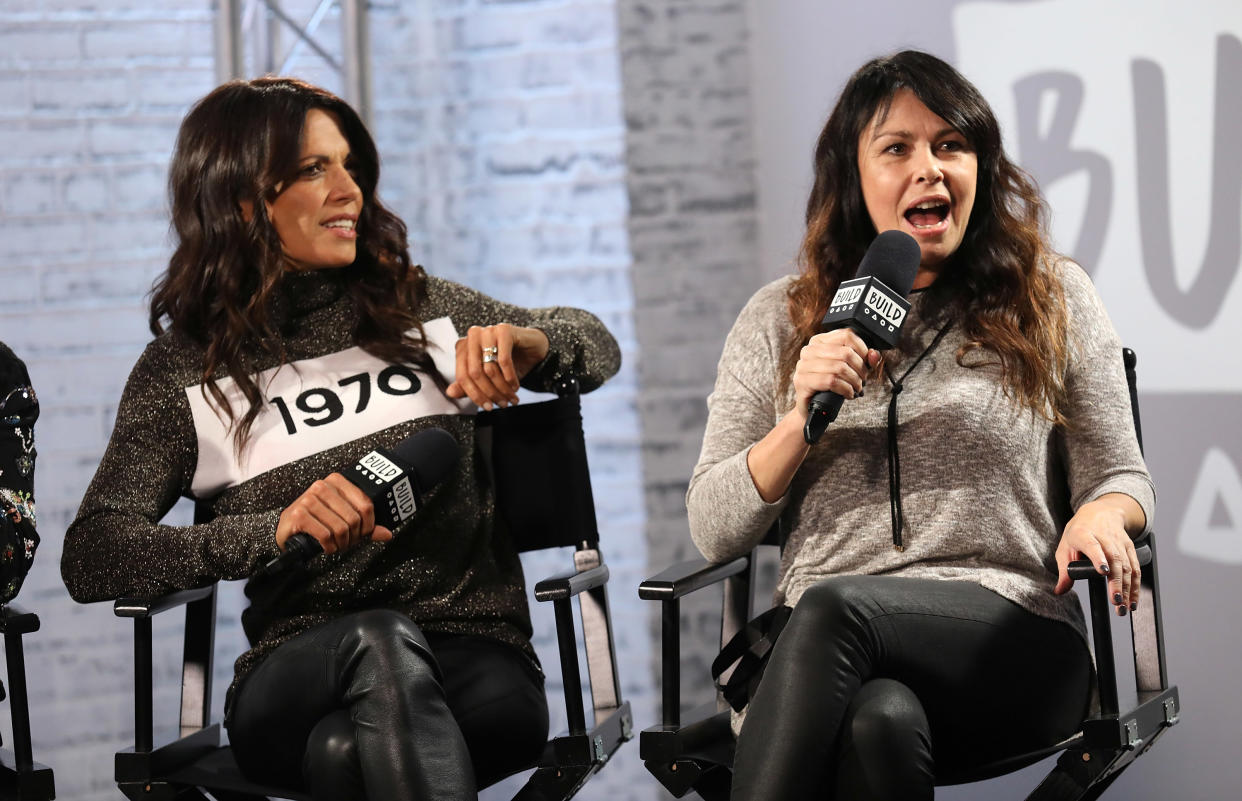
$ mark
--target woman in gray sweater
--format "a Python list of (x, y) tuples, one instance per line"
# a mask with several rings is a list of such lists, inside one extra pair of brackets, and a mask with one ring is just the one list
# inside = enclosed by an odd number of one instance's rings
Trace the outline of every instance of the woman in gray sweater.
[[(687, 497), (693, 541), (710, 560), (747, 553), (778, 518), (786, 535), (776, 601), (795, 607), (739, 729), (733, 798), (929, 799), (938, 774), (1056, 742), (1076, 729), (1090, 698), (1091, 664), (1080, 610), (1065, 565), (1085, 556), (1107, 574), (1118, 615), (1137, 605), (1138, 566), (1131, 538), (1146, 531), (1155, 496), (1134, 435), (1117, 336), (1086, 274), (1051, 252), (1043, 222), (1043, 203), (1030, 179), (1005, 157), (995, 116), (976, 88), (946, 63), (926, 54), (908, 51), (865, 64), (848, 82), (818, 141), (800, 273), (764, 286), (743, 309), (723, 348), (701, 455)], [(904, 230), (919, 243), (921, 259), (900, 344), (882, 356), (846, 328), (821, 334), (819, 324), (839, 283), (851, 277), (873, 237), (886, 230)], [(828, 389), (848, 399), (819, 444), (809, 447), (802, 436), (811, 395)]]

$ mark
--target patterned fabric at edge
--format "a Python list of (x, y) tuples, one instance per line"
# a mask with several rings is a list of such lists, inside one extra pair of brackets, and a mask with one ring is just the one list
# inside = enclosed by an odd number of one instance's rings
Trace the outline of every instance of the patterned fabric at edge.
[(25, 365), (8, 346), (0, 341), (0, 602), (8, 602), (17, 595), (32, 565), (40, 539), (36, 529), (36, 513), (34, 493), (34, 476), (37, 453), (34, 442), (34, 425), (39, 415), (39, 403)]

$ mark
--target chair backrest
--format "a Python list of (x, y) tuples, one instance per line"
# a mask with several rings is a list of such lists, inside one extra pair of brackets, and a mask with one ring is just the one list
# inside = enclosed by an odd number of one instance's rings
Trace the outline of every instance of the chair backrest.
[[(1158, 568), (1154, 533), (1150, 533), (1139, 543), (1150, 552), (1150, 565), (1142, 571), (1139, 609), (1131, 616), (1136, 688), (1141, 693), (1161, 693), (1169, 688), (1163, 630)], [(1123, 348), (1123, 358), (1137, 440), (1141, 451), (1143, 447), (1141, 422), (1138, 401), (1136, 370), (1137, 356), (1131, 348)]]
[(1123, 347), (1122, 351), (1124, 368), (1127, 382), (1136, 436), (1141, 452), (1143, 448), (1143, 443), (1141, 423), (1138, 403), (1136, 370), (1137, 358), (1136, 353), (1128, 347)]
[(513, 406), (480, 413), (476, 424), (482, 448), (490, 452), (494, 485), (498, 527), (507, 533), (520, 551), (563, 546), (594, 548), (600, 540), (588, 467), (579, 398), (575, 391), (551, 400)]
[[(559, 546), (596, 547), (599, 537), (582, 423), (580, 397), (574, 385), (568, 385), (563, 394), (555, 399), (480, 412), (476, 419), (477, 434), (491, 467), (498, 523), (521, 552)], [(194, 508), (194, 523), (208, 523), (214, 517), (209, 502), (199, 501)]]

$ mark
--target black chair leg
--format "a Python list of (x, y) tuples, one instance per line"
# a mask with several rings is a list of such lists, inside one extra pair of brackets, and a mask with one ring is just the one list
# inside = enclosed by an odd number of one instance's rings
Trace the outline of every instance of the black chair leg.
[(122, 794), (132, 801), (212, 801), (198, 790), (161, 781), (139, 782), (128, 782), (118, 781), (117, 784)]
[(267, 797), (244, 793), (222, 790), (212, 790), (210, 794), (218, 801), (268, 801)]
[(0, 752), (0, 789), (21, 801), (46, 801), (55, 798), (54, 778), (51, 769), (33, 761), (22, 636), (23, 631), (6, 631), (4, 636), (9, 683), (9, 697), (13, 734), (13, 753)]
[(1072, 749), (1063, 753), (1053, 769), (1028, 797), (1025, 801), (1096, 801), (1110, 785), (1133, 760), (1127, 752), (1089, 751)]
[(586, 765), (575, 765), (563, 767), (538, 767), (526, 783), (514, 797), (513, 801), (562, 801), (571, 797), (578, 791), (594, 771), (594, 766)]
[(645, 763), (647, 770), (655, 776), (669, 793), (678, 799), (684, 797), (693, 791), (704, 801), (728, 801), (731, 792), (732, 772), (730, 768), (720, 765), (704, 765), (693, 759), (681, 759), (671, 763), (659, 762), (649, 759)]
[(1100, 798), (1111, 785), (1115, 781), (1119, 778), (1121, 774), (1134, 761), (1131, 761), (1103, 779), (1099, 780), (1092, 786), (1087, 794), (1083, 797), (1083, 801), (1095, 801)]
[(695, 791), (704, 801), (727, 801), (731, 792), (732, 776), (732, 771), (723, 767), (717, 766), (707, 769), (693, 787)]

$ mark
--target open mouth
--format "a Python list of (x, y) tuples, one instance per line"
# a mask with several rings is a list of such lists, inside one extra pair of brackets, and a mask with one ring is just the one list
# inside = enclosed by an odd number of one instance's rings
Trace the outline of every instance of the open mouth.
[(917, 229), (927, 229), (934, 228), (942, 224), (947, 218), (950, 212), (950, 205), (946, 200), (937, 199), (918, 203), (906, 211), (904, 217)]

